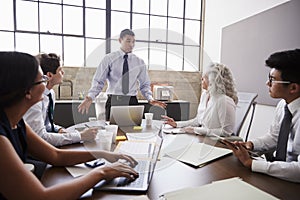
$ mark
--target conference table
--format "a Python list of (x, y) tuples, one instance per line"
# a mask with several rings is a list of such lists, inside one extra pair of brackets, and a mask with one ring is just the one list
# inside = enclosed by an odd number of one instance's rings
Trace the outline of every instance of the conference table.
[[(286, 199), (290, 200), (295, 199), (299, 199), (299, 194), (300, 184), (286, 181), (263, 174), (259, 173), (251, 172), (251, 170), (243, 166), (237, 158), (232, 153), (211, 162), (201, 167), (194, 167), (163, 155), (157, 163), (154, 174), (147, 193), (123, 192), (114, 192), (96, 191), (92, 189), (82, 195), (81, 199), (132, 199), (140, 197), (140, 195), (147, 195), (148, 198), (152, 200), (160, 199), (160, 196), (168, 192), (169, 192), (184, 188), (201, 186), (216, 181), (235, 177), (239, 177), (244, 181), (280, 199)], [(55, 167), (48, 165), (41, 181), (46, 187), (72, 180), (75, 179), (68, 172), (65, 167)], [(142, 126), (142, 130), (134, 130), (131, 126), (118, 131), (118, 135), (122, 135), (125, 132), (141, 132), (158, 131), (161, 122), (154, 122), (151, 127), (145, 125), (143, 120)], [(219, 147), (227, 148), (215, 139), (210, 139), (209, 137), (190, 135), (190, 137), (194, 140)], [(67, 145), (61, 148), (67, 149), (86, 150), (86, 145), (79, 143), (77, 144)], [(164, 143), (167, 143), (169, 139), (177, 136), (163, 133)], [(97, 149), (97, 144), (93, 144), (94, 148)]]

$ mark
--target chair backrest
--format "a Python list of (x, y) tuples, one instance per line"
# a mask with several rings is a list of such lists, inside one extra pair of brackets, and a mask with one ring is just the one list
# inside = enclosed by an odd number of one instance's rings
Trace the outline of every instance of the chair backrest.
[(161, 117), (161, 115), (167, 115), (166, 111), (167, 110), (161, 107), (152, 105), (149, 109), (148, 113), (149, 111), (149, 113), (153, 113), (153, 119), (155, 120), (159, 120), (163, 119)]
[(245, 121), (250, 110), (251, 106), (253, 106), (253, 108), (251, 116), (250, 123), (249, 123), (246, 135), (246, 140), (247, 140), (250, 129), (252, 122), (253, 117), (256, 103), (255, 100), (256, 99), (258, 95), (256, 93), (252, 93), (238, 92), (238, 98), (239, 98), (236, 110), (236, 121), (234, 129), (234, 135), (239, 136), (240, 134), (240, 132)]

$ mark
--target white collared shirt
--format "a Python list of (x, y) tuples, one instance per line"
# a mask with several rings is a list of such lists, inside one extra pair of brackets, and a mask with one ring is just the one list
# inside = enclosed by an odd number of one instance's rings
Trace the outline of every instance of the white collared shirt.
[(49, 90), (46, 88), (43, 94), (43, 100), (39, 102), (34, 105), (27, 111), (23, 117), (25, 121), (38, 135), (49, 143), (55, 146), (60, 146), (79, 142), (81, 140), (81, 136), (79, 132), (66, 133), (60, 134), (62, 133), (57, 133), (58, 131), (61, 127), (62, 126), (54, 125), (54, 128), (57, 132), (55, 133), (49, 131), (49, 132), (46, 130), (51, 130), (51, 125), (48, 117), (47, 112), (49, 101), (49, 99), (47, 95), (51, 92), (53, 100), (54, 108), (55, 106), (55, 94), (53, 90)]
[[(252, 165), (252, 171), (264, 173), (283, 179), (298, 182), (300, 182), (300, 97), (288, 104), (288, 108), (293, 116), (292, 121), (291, 130), (288, 141), (287, 146), (287, 151), (286, 162), (282, 161), (267, 162), (264, 160), (258, 160), (260, 161), (253, 160)], [(277, 145), (277, 141), (280, 129), (281, 123), (283, 119), (284, 115), (284, 108), (286, 104), (285, 100), (281, 100), (277, 105), (275, 112), (275, 116), (273, 121), (267, 134), (263, 136), (252, 141), (255, 151), (260, 151), (275, 150)]]
[(236, 107), (235, 103), (234, 103), (233, 99), (225, 95), (221, 95), (211, 96), (208, 102), (208, 92), (204, 91), (201, 96), (201, 97), (197, 112), (197, 116), (193, 119), (186, 121), (179, 121), (175, 123), (177, 123), (177, 127), (181, 127), (192, 126), (196, 127), (195, 130), (197, 133), (197, 126), (201, 126), (200, 128), (207, 128), (207, 135), (213, 133), (219, 135), (228, 136), (232, 134), (235, 125)]

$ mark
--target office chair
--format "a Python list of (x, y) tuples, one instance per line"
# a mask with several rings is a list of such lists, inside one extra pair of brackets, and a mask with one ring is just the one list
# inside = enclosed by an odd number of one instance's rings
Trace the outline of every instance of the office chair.
[(153, 113), (153, 120), (161, 120), (161, 118), (162, 120), (161, 115), (167, 115), (166, 109), (163, 108), (158, 106), (151, 105), (148, 112), (151, 113)]
[(238, 92), (238, 94), (237, 94), (239, 99), (238, 102), (236, 109), (236, 121), (234, 129), (234, 134), (235, 136), (239, 136), (243, 125), (244, 124), (251, 107), (251, 105), (253, 109), (252, 110), (250, 121), (248, 126), (245, 138), (245, 141), (247, 141), (254, 115), (256, 103), (255, 99), (256, 99), (258, 95), (256, 93), (252, 93)]

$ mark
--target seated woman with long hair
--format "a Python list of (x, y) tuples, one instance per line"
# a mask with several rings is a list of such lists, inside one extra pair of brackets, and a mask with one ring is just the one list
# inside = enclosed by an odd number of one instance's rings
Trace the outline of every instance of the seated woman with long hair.
[(208, 135), (215, 134), (223, 136), (228, 136), (232, 135), (235, 124), (236, 106), (238, 99), (232, 74), (229, 68), (222, 64), (216, 63), (212, 64), (202, 78), (202, 88), (203, 90), (197, 112), (197, 116), (193, 119), (186, 121), (175, 121), (171, 118), (166, 116), (161, 116), (166, 120), (165, 123), (170, 125), (173, 127), (183, 127), (184, 131), (188, 133), (194, 133), (202, 135)]

